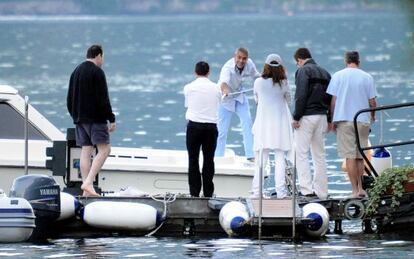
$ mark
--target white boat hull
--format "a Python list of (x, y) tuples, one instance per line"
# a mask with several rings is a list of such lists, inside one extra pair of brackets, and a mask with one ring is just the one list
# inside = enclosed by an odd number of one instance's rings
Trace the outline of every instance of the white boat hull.
[[(135, 171), (107, 170), (102, 170), (99, 175), (99, 187), (106, 192), (118, 192), (121, 188), (130, 187), (147, 192), (153, 195), (167, 193), (165, 192), (189, 194), (188, 180), (188, 176), (187, 172), (167, 172)], [(215, 195), (219, 197), (248, 197), (253, 176), (251, 175), (225, 175), (216, 173), (213, 180), (215, 185)], [(20, 176), (24, 175), (24, 168), (0, 167), (0, 175), (1, 177), (0, 188), (8, 193), (14, 179)], [(41, 174), (52, 175), (52, 172), (44, 168), (29, 168), (30, 174)], [(62, 177), (54, 176), (55, 179), (61, 187), (65, 186)]]

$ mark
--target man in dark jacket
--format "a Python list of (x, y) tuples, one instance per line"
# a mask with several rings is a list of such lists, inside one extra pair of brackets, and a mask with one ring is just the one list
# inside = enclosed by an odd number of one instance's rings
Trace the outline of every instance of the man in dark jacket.
[[(331, 77), (329, 73), (318, 65), (312, 58), (310, 51), (306, 48), (300, 48), (294, 53), (294, 58), (297, 63), (298, 69), (295, 75), (296, 92), (295, 95), (295, 108), (292, 125), (295, 130), (296, 154), (296, 164), (301, 194), (308, 197), (318, 197), (321, 199), (326, 199), (328, 195), (327, 174), (326, 175), (327, 167), (325, 155), (324, 137), (328, 130), (328, 121), (330, 121), (329, 108), (331, 96), (325, 93)], [(314, 175), (313, 179), (310, 171), (309, 158), (309, 149), (311, 152), (314, 169)]]
[[(103, 50), (100, 45), (92, 45), (87, 51), (87, 60), (77, 66), (71, 75), (67, 97), (67, 107), (70, 114), (76, 127), (76, 141), (77, 145), (82, 147), (81, 151), (80, 164), (82, 179), (83, 183), (81, 187), (83, 191), (83, 196), (99, 196), (94, 189), (93, 184), (95, 178), (110, 153), (110, 140), (109, 133), (114, 131), (116, 127), (114, 114), (113, 114), (109, 98), (105, 74), (101, 67), (104, 61)], [(91, 161), (93, 146), (96, 146), (98, 150), (96, 157)]]

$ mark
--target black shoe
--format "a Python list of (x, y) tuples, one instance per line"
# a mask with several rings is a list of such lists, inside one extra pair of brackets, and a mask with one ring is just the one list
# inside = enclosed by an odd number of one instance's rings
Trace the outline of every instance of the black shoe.
[(312, 198), (318, 198), (318, 196), (314, 193), (304, 195), (300, 192), (299, 191), (299, 196), (303, 197)]
[(318, 198), (318, 196), (314, 193), (310, 194), (305, 195), (305, 197), (314, 198)]

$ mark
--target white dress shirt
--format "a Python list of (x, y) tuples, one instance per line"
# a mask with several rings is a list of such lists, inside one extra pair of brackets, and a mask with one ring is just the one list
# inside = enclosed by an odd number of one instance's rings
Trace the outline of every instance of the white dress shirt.
[(205, 123), (217, 123), (218, 117), (218, 110), (221, 98), (221, 92), (219, 86), (211, 81), (206, 77), (198, 77), (197, 79), (188, 84), (184, 86), (185, 106), (187, 108), (186, 119), (194, 122)]

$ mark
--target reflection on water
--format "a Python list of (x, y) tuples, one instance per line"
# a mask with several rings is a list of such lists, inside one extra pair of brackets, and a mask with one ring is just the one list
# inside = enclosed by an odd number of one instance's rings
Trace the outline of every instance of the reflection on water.
[[(104, 238), (68, 239), (50, 240), (49, 244), (42, 245), (20, 244), (0, 244), (0, 256), (18, 258), (26, 258), (30, 256), (34, 258), (66, 258), (70, 257), (83, 258), (130, 258), (134, 257), (155, 258), (181, 258), (185, 257), (204, 258), (291, 258), (295, 257), (324, 258), (408, 258), (414, 257), (413, 239), (411, 235), (403, 236), (396, 236), (364, 235), (350, 232), (344, 235), (328, 234), (325, 240), (305, 241), (296, 244), (285, 241), (274, 241), (243, 239), (193, 239), (140, 237), (142, 238)], [(348, 228), (355, 228), (351, 224)]]

